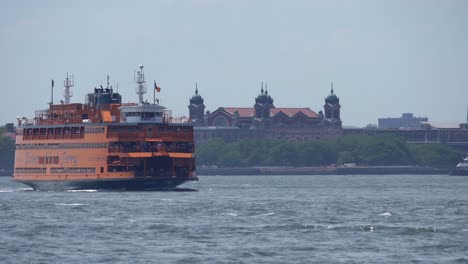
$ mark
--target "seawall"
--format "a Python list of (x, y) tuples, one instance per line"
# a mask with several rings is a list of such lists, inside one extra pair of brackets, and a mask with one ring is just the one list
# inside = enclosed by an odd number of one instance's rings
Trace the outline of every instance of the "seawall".
[(405, 166), (356, 166), (354, 167), (254, 167), (232, 168), (218, 168), (209, 167), (197, 168), (198, 175), (223, 175), (227, 176), (232, 175), (370, 175), (406, 174), (425, 175), (430, 175), (434, 174), (443, 175), (448, 175), (451, 170), (442, 168), (419, 167)]

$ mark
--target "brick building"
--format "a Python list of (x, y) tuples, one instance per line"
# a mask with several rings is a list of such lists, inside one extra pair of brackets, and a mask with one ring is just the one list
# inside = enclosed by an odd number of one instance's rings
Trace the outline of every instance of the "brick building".
[(333, 83), (329, 95), (325, 98), (324, 111), (315, 112), (309, 108), (279, 107), (275, 107), (273, 99), (268, 92), (266, 85), (264, 90), (263, 83), (260, 92), (256, 98), (253, 107), (220, 107), (212, 112), (205, 110), (204, 100), (198, 92), (197, 86), (194, 95), (190, 98), (189, 111), (189, 118), (195, 125), (195, 139), (197, 143), (203, 143), (215, 139), (221, 139), (225, 141), (234, 141), (244, 139), (280, 139), (292, 141), (302, 141), (312, 139), (323, 139), (340, 137), (342, 134), (342, 124), (340, 112), (341, 108), (338, 97), (334, 94)]

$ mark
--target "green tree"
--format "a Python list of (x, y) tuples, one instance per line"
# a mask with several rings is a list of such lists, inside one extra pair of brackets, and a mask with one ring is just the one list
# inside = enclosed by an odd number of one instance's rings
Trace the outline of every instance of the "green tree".
[(14, 141), (7, 137), (0, 136), (0, 169), (7, 170), (13, 170), (14, 165), (15, 145)]
[(439, 144), (415, 144), (410, 146), (410, 150), (417, 164), (423, 166), (448, 167), (454, 167), (460, 160), (462, 158), (462, 154), (449, 147), (445, 145)]
[(393, 135), (380, 135), (378, 136), (348, 136), (335, 140), (313, 140), (302, 142), (291, 142), (279, 140), (249, 140), (227, 143), (217, 140), (197, 147), (197, 163), (203, 165), (212, 165), (233, 167), (244, 166), (324, 166), (337, 163), (341, 164), (348, 163), (354, 163), (362, 165), (425, 165), (439, 167), (454, 166), (460, 158), (460, 153), (445, 145), (437, 144), (415, 145), (407, 144), (403, 138)]

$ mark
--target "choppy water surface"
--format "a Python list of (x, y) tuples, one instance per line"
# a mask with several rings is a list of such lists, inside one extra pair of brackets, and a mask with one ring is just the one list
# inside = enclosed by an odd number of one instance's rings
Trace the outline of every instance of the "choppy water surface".
[(90, 190), (77, 192), (35, 192), (4, 177), (0, 177), (0, 258), (3, 263), (254, 263), (468, 263), (468, 177), (432, 176), (394, 176), (272, 176), (200, 177), (200, 182), (187, 184), (182, 187), (195, 188), (197, 192), (102, 192)]

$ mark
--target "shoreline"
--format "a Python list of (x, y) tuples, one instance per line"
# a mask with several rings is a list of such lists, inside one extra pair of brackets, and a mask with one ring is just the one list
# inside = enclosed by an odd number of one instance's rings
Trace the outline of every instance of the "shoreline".
[[(392, 175), (390, 174), (401, 175), (407, 174), (412, 175), (449, 175), (453, 169), (445, 168), (419, 167), (413, 166), (356, 166), (352, 167), (253, 167), (231, 168), (207, 167), (197, 168), (197, 174), (203, 176), (233, 176), (240, 175), (244, 176), (279, 175)], [(12, 177), (3, 174), (0, 177)]]
[(232, 168), (197, 168), (197, 174), (200, 175), (212, 176), (216, 175), (221, 176), (248, 175), (370, 175), (374, 174), (379, 175), (404, 174), (425, 175), (449, 175), (452, 170), (445, 168), (417, 167), (411, 166), (357, 166), (353, 167), (254, 167)]

